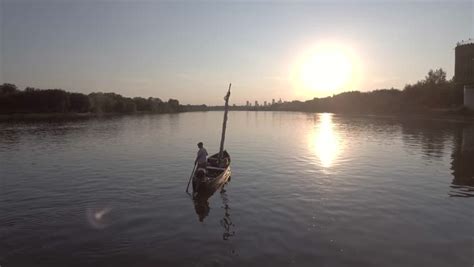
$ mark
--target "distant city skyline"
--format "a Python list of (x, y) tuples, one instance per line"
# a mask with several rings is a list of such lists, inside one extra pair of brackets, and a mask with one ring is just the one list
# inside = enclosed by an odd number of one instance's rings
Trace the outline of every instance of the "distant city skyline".
[[(42, 88), (57, 88), (84, 93), (97, 92), (114, 92), (127, 96), (158, 97), (164, 100), (174, 98), (185, 104), (221, 105), (228, 83), (233, 82), (231, 104), (246, 105), (246, 101), (271, 104), (281, 98), (287, 100), (307, 100), (353, 90), (367, 91), (385, 88), (403, 89), (404, 85), (423, 79), (429, 69), (443, 68), (450, 79), (454, 72), (454, 48), (458, 42), (474, 37), (474, 1), (416, 2), (360, 2), (352, 1), (288, 3), (282, 2), (237, 2), (219, 3), (201, 2), (121, 1), (117, 2), (87, 1), (21, 1), (3, 0), (0, 4), (0, 83), (14, 83), (21, 89), (27, 86)], [(353, 57), (350, 61), (352, 78), (342, 86), (332, 90), (309, 89), (294, 81), (294, 73), (311, 49), (322, 44), (348, 50)], [(337, 59), (338, 54), (330, 54), (329, 61)], [(313, 66), (309, 71), (320, 70), (320, 66)], [(332, 66), (337, 71), (345, 64)], [(315, 81), (320, 86), (325, 82)]]

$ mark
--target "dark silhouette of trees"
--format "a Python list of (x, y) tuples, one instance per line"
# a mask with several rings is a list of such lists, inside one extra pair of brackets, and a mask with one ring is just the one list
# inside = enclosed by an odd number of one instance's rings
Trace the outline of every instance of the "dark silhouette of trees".
[(79, 93), (70, 93), (69, 95), (70, 107), (70, 111), (80, 113), (84, 113), (89, 111), (90, 109), (90, 102), (89, 97), (83, 94)]
[(18, 90), (14, 84), (7, 84), (0, 85), (0, 114), (25, 113), (86, 113), (88, 112), (100, 114), (105, 113), (129, 113), (142, 112), (165, 113), (170, 113), (182, 111), (181, 107), (178, 100), (170, 99), (167, 103), (158, 98), (149, 98), (147, 99), (139, 97), (132, 98), (124, 97), (115, 93), (92, 93), (88, 95), (80, 93), (72, 93), (57, 89), (39, 89), (28, 87), (23, 91)]
[(152, 104), (150, 100), (152, 98), (147, 99), (140, 97), (134, 97), (133, 100), (136, 106), (136, 110), (139, 111), (150, 111), (151, 109)]
[(62, 90), (57, 89), (37, 90), (32, 88), (28, 88), (24, 91), (12, 90), (12, 85), (5, 85), (0, 86), (2, 92), (8, 92), (8, 93), (0, 95), (0, 112), (5, 113), (57, 113), (68, 112), (70, 104), (69, 93)]
[(211, 110), (210, 108), (203, 104), (204, 105), (192, 105), (188, 104), (186, 105), (180, 105), (180, 111), (183, 112), (203, 111), (206, 111)]
[(449, 81), (446, 78), (446, 72), (440, 68), (436, 70), (430, 70), (424, 80), (419, 81), (412, 85), (406, 85), (403, 91), (403, 101), (406, 107), (411, 109), (415, 108), (446, 108), (458, 106), (462, 104), (462, 90), (456, 90), (453, 80)]
[(118, 94), (112, 93), (92, 93), (88, 95), (91, 102), (91, 110), (95, 113), (133, 113), (137, 111), (136, 105), (133, 99), (124, 97)]
[(170, 99), (168, 100), (168, 104), (167, 106), (170, 112), (180, 111), (179, 110), (179, 101), (175, 99)]
[(6, 83), (2, 85), (0, 85), (0, 95), (2, 96), (14, 93), (18, 90), (16, 86), (17, 85)]
[(442, 69), (430, 70), (424, 79), (414, 84), (409, 84), (402, 90), (392, 88), (390, 89), (379, 89), (368, 92), (353, 91), (345, 92), (325, 98), (316, 98), (304, 102), (300, 101), (277, 103), (264, 107), (249, 107), (243, 106), (233, 108), (241, 110), (270, 110), (293, 111), (322, 112), (349, 113), (382, 114), (396, 114), (412, 112), (421, 113), (439, 109), (451, 109), (462, 106), (463, 100), (463, 93), (461, 88), (455, 84), (453, 79), (449, 80), (446, 79), (446, 72)]
[[(453, 79), (447, 81), (446, 72), (442, 69), (436, 69), (428, 72), (424, 79), (412, 84), (407, 84), (403, 90), (393, 89), (379, 89), (369, 92), (351, 91), (323, 98), (316, 98), (306, 101), (279, 102), (264, 106), (231, 106), (230, 109), (237, 110), (265, 110), (288, 111), (323, 112), (346, 113), (385, 114), (420, 113), (436, 110), (453, 110), (462, 106), (463, 100), (463, 93), (462, 88), (454, 83)], [(130, 98), (114, 93), (92, 93), (88, 95), (67, 92), (59, 89), (50, 89), (42, 90), (29, 87), (22, 91), (12, 84), (2, 84), (0, 88), (0, 113), (66, 113), (70, 112), (79, 113), (91, 112), (99, 114), (106, 113), (133, 113), (137, 112), (166, 113), (189, 111), (218, 110), (223, 107), (213, 107), (209, 109), (204, 105), (180, 105), (179, 100), (171, 99), (165, 102), (158, 98), (144, 98), (140, 97)]]

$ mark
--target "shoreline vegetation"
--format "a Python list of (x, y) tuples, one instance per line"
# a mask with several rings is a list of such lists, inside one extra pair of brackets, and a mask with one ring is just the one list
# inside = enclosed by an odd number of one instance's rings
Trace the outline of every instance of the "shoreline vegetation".
[(80, 118), (104, 116), (110, 116), (122, 114), (141, 114), (148, 113), (152, 114), (185, 112), (201, 110), (207, 110), (207, 106), (203, 105), (180, 105), (179, 101), (175, 99), (170, 99), (166, 102), (158, 98), (148, 98), (138, 97), (130, 98), (114, 93), (102, 93), (102, 92), (86, 94), (70, 92), (60, 89), (40, 89), (28, 87), (23, 90), (19, 90), (15, 84), (3, 83), (0, 87), (0, 119), (4, 120), (13, 119), (36, 119), (59, 118)]
[[(463, 88), (455, 83), (454, 79), (448, 80), (443, 69), (430, 70), (424, 79), (414, 84), (407, 84), (403, 90), (395, 89), (379, 89), (367, 92), (354, 91), (346, 92), (323, 98), (315, 98), (311, 100), (276, 103), (264, 106), (229, 106), (229, 110), (260, 111), (289, 111), (312, 112), (328, 112), (337, 114), (407, 116), (454, 119), (474, 119), (474, 112), (463, 106)], [(201, 111), (223, 110), (224, 106), (190, 105), (181, 105), (177, 99), (170, 99), (165, 102), (159, 98), (125, 97), (115, 93), (93, 93), (87, 94), (68, 92), (61, 89), (39, 89), (30, 87), (20, 90), (13, 84), (6, 83), (0, 86), (0, 120), (21, 119), (79, 118), (110, 116), (125, 114), (156, 114)]]
[[(379, 89), (365, 92), (357, 91), (350, 91), (327, 97), (321, 98), (315, 98), (305, 101), (297, 101), (285, 102), (267, 105), (253, 106), (231, 106), (229, 110), (273, 111), (291, 111), (329, 113), (354, 115), (387, 116), (450, 119), (468, 120), (471, 121), (474, 119), (474, 110), (469, 109), (463, 105), (463, 87), (455, 82), (455, 77), (449, 80), (446, 79), (446, 73), (442, 68), (434, 70), (430, 70), (427, 74), (424, 79), (412, 84), (405, 85), (404, 89)], [(222, 110), (223, 106), (211, 106), (208, 110)]]

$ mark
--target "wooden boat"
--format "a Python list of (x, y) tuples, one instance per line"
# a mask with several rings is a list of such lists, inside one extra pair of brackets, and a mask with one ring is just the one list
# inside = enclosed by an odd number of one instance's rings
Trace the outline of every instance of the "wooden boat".
[[(228, 103), (230, 96), (231, 83), (229, 86), (228, 92), (224, 98), (225, 102), (224, 117), (223, 119), (222, 132), (219, 152), (207, 158), (207, 164), (206, 168), (199, 168), (191, 174), (193, 185), (193, 196), (207, 199), (217, 190), (223, 187), (230, 179), (231, 172), (230, 167), (231, 162), (229, 153), (224, 148), (225, 135), (228, 110)], [(188, 186), (189, 188), (189, 181)]]
[(193, 179), (193, 196), (201, 198), (209, 198), (216, 191), (223, 188), (225, 184), (229, 182), (231, 177), (231, 170), (230, 165), (231, 161), (230, 156), (227, 151), (224, 150), (220, 165), (219, 162), (219, 153), (214, 154), (207, 159), (207, 165), (206, 169), (197, 169), (194, 174)]

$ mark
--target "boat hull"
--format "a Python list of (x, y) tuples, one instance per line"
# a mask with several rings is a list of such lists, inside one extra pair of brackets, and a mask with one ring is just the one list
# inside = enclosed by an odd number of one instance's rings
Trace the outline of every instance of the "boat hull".
[(206, 169), (205, 177), (198, 177), (199, 168), (195, 173), (193, 177), (193, 192), (194, 196), (205, 197), (210, 197), (216, 191), (223, 188), (230, 180), (231, 176), (230, 157), (228, 153), (224, 151), (223, 157), (226, 162), (224, 168), (214, 167), (219, 154), (215, 154), (208, 159), (208, 165)]

